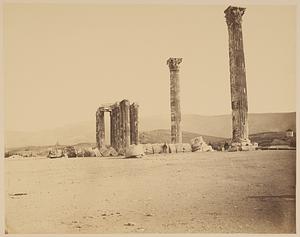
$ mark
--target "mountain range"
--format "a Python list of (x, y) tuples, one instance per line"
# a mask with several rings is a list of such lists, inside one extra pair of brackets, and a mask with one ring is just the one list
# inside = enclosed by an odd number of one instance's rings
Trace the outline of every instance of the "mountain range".
[[(35, 146), (52, 145), (59, 141), (59, 144), (69, 145), (86, 142), (89, 143), (95, 143), (95, 121), (91, 120), (91, 121), (82, 122), (75, 124), (70, 124), (62, 127), (51, 129), (32, 132), (10, 131), (5, 130), (5, 147), (7, 148), (29, 146)], [(199, 134), (205, 136), (222, 139), (231, 137), (231, 115), (206, 116), (194, 114), (189, 114), (185, 115), (182, 115), (182, 130), (190, 133), (191, 134)], [(249, 127), (250, 134), (254, 134), (266, 132), (282, 132), (288, 129), (296, 130), (296, 112), (291, 112), (289, 113), (253, 113), (248, 115)], [(140, 128), (141, 136), (144, 132), (148, 132), (161, 129), (170, 129), (170, 120), (169, 116), (163, 115), (156, 115), (158, 116), (144, 117), (140, 118)], [(109, 140), (109, 124), (106, 124), (107, 140)]]

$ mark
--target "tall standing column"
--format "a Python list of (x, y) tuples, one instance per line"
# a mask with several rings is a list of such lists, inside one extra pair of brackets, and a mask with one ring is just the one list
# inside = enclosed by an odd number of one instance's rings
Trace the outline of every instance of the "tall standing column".
[(130, 105), (130, 138), (131, 144), (139, 144), (139, 138), (138, 121), (138, 108), (139, 108), (138, 104), (134, 103)]
[(115, 147), (114, 145), (115, 150), (119, 153), (119, 152), (121, 148), (121, 133), (120, 129), (121, 125), (121, 116), (120, 107), (119, 103), (116, 103), (113, 108), (113, 109), (115, 116), (115, 125), (114, 123), (115, 130), (115, 134), (114, 132), (115, 138)]
[(180, 93), (179, 72), (179, 65), (182, 61), (182, 58), (169, 58), (167, 61), (167, 65), (169, 66), (170, 72), (170, 95), (171, 117), (171, 143), (182, 143), (182, 133), (180, 124), (181, 122), (181, 118), (180, 97)]
[(114, 117), (116, 117), (114, 108), (112, 106), (110, 114), (110, 144), (114, 149), (116, 145), (115, 139), (116, 137), (115, 133), (116, 129), (116, 127), (115, 129), (116, 125), (116, 121), (115, 123), (116, 118)]
[(229, 6), (224, 12), (228, 28), (229, 40), (229, 49), (230, 71), (231, 96), (232, 118), (232, 143), (250, 143), (248, 136), (248, 109), (247, 94), (246, 79), (245, 64), (243, 47), (242, 24), (242, 17), (245, 11), (245, 8), (235, 7)]
[(98, 149), (99, 149), (105, 146), (105, 124), (104, 115), (105, 109), (103, 107), (99, 107), (96, 113), (96, 141)]
[(130, 102), (127, 100), (122, 100), (120, 103), (120, 126), (121, 124), (120, 129), (121, 145), (122, 151), (120, 151), (124, 153), (126, 148), (128, 148), (130, 144), (130, 111), (129, 106), (130, 108)]

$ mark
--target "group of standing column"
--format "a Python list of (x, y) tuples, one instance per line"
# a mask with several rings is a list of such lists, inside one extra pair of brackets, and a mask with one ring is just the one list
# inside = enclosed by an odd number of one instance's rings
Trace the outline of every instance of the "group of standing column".
[[(246, 79), (245, 64), (243, 46), (242, 25), (241, 25), (243, 13), (244, 14), (246, 8), (235, 7), (229, 6), (224, 12), (228, 28), (229, 38), (229, 55), (231, 96), (232, 118), (232, 144), (241, 145), (251, 145), (248, 135), (248, 109), (247, 92)], [(180, 100), (179, 71), (179, 65), (182, 61), (182, 58), (169, 58), (167, 61), (170, 71), (170, 96), (171, 118), (171, 143), (182, 143), (181, 118)]]
[(129, 100), (123, 100), (107, 107), (103, 106), (99, 108), (96, 113), (96, 137), (97, 145), (98, 149), (105, 147), (105, 128), (104, 113), (109, 111), (110, 115), (110, 145), (120, 154), (124, 154), (126, 149), (131, 144), (139, 144), (138, 117), (138, 110), (139, 106), (135, 103), (130, 104)]

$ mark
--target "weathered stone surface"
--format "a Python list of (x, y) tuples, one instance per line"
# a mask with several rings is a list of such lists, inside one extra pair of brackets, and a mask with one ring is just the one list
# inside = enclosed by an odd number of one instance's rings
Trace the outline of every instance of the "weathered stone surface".
[(130, 108), (129, 110), (130, 104), (128, 100), (122, 100), (120, 103), (120, 112), (121, 120), (120, 127), (121, 147), (125, 150), (129, 147), (130, 143)]
[(182, 144), (183, 146), (183, 152), (191, 152), (192, 150), (192, 148), (190, 144), (188, 143), (184, 143)]
[(193, 152), (198, 151), (213, 151), (212, 147), (206, 144), (203, 139), (202, 136), (198, 136), (200, 137), (197, 137), (191, 140), (191, 147)]
[(162, 144), (162, 148), (163, 152), (161, 153), (169, 153), (169, 147), (167, 143), (163, 143), (165, 144)]
[(234, 151), (253, 151), (257, 149), (258, 148), (258, 144), (257, 143), (253, 144), (244, 142), (240, 143), (232, 143), (229, 149), (227, 150), (231, 152)]
[(138, 127), (139, 127), (138, 115), (138, 111), (139, 107), (138, 104), (134, 103), (130, 105), (130, 143), (135, 145), (139, 144), (139, 131)]
[(167, 65), (169, 66), (170, 72), (170, 95), (171, 117), (171, 143), (182, 143), (182, 137), (181, 124), (180, 126), (181, 121), (181, 117), (180, 98), (180, 93), (179, 72), (179, 65), (182, 61), (182, 58), (169, 58), (167, 61)]
[(163, 153), (163, 144), (154, 144), (152, 145), (153, 149), (153, 153), (155, 154), (158, 154)]
[(228, 148), (228, 152), (233, 152), (240, 151), (241, 150), (239, 146), (232, 146)]
[(13, 159), (19, 159), (24, 157), (19, 155), (14, 154), (14, 155), (9, 156), (8, 158)]
[(123, 148), (122, 147), (121, 130), (120, 132), (121, 124), (121, 116), (120, 107), (119, 103), (117, 104), (116, 104), (114, 108), (115, 114), (115, 123), (114, 128), (115, 126), (115, 133), (114, 131), (115, 136), (114, 138), (115, 142), (113, 147), (114, 147), (117, 152), (121, 152), (119, 151)]
[(74, 158), (78, 155), (77, 154), (75, 147), (71, 146), (66, 146), (63, 150), (64, 155), (69, 158)]
[(125, 156), (127, 158), (139, 158), (143, 156), (144, 154), (144, 150), (142, 145), (133, 145), (135, 144), (131, 145), (126, 149)]
[(245, 8), (235, 7), (229, 6), (224, 12), (228, 28), (229, 40), (230, 79), (231, 93), (232, 121), (232, 143), (237, 143), (246, 142), (250, 144), (248, 136), (248, 108), (247, 93), (246, 78), (245, 65), (243, 44), (242, 27), (242, 17), (245, 11)]
[(63, 151), (62, 149), (54, 149), (56, 148), (50, 150), (48, 155), (46, 156), (49, 158), (60, 158), (64, 156)]
[(96, 157), (102, 157), (102, 154), (100, 152), (98, 148), (94, 148), (93, 151)]
[(104, 115), (105, 109), (103, 107), (99, 107), (96, 113), (96, 140), (97, 146), (99, 149), (105, 146), (105, 128)]
[(176, 145), (175, 143), (176, 152), (179, 153), (183, 152), (183, 144), (181, 143), (177, 143)]
[(84, 157), (84, 150), (80, 148), (78, 149), (77, 149), (76, 153), (76, 157)]
[(144, 153), (147, 155), (148, 154), (154, 154), (153, 148), (152, 144), (143, 144)]
[(110, 144), (119, 154), (124, 155), (126, 150), (130, 144), (139, 144), (138, 115), (138, 109), (139, 107), (137, 103), (130, 104), (129, 100), (124, 99), (120, 103), (108, 104), (104, 105), (97, 110), (96, 115), (96, 137), (97, 147), (100, 149), (105, 147), (105, 134), (104, 113), (109, 111), (110, 115), (110, 136)]
[(175, 144), (170, 144), (168, 145), (169, 149), (169, 153), (176, 153), (176, 148)]
[(109, 156), (113, 157), (118, 156), (118, 152), (116, 152), (116, 151), (113, 147), (109, 147), (109, 148), (104, 147), (99, 150), (100, 154), (104, 157), (111, 157)]
[(84, 158), (85, 157), (96, 157), (96, 155), (93, 150), (92, 148), (87, 148), (83, 149)]

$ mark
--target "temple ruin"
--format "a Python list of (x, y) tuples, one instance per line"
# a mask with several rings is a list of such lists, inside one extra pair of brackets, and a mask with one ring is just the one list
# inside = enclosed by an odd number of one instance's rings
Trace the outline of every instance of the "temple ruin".
[(171, 143), (175, 144), (176, 143), (182, 143), (182, 137), (181, 124), (180, 126), (181, 121), (181, 117), (180, 98), (180, 93), (179, 72), (179, 65), (182, 61), (182, 58), (169, 58), (167, 61), (167, 65), (169, 66), (170, 72), (170, 95), (171, 117)]
[(109, 111), (110, 115), (110, 145), (120, 154), (124, 154), (126, 149), (131, 144), (139, 144), (138, 115), (138, 110), (139, 106), (135, 103), (130, 104), (128, 100), (125, 99), (120, 102), (99, 107), (96, 113), (96, 140), (98, 149), (105, 148), (105, 128), (104, 113)]
[[(248, 135), (248, 110), (247, 91), (245, 65), (242, 30), (242, 17), (245, 11), (245, 8), (229, 6), (224, 12), (228, 29), (229, 39), (229, 55), (230, 77), (231, 98), (232, 118), (232, 138), (231, 145), (236, 150), (248, 150), (253, 148)], [(110, 130), (111, 138), (110, 142), (112, 147), (120, 154), (124, 154), (126, 150), (130, 145), (139, 143), (138, 116), (138, 106), (136, 103), (130, 104), (129, 100), (123, 100), (119, 102), (98, 108), (96, 115), (96, 138), (98, 150), (105, 146), (105, 132), (104, 113), (109, 111), (111, 125)], [(171, 58), (166, 61), (170, 71), (170, 96), (171, 118), (171, 144), (182, 144), (181, 118), (180, 93), (179, 68), (183, 58)]]
[(248, 108), (247, 93), (246, 78), (245, 65), (243, 45), (242, 26), (242, 17), (245, 11), (245, 8), (229, 6), (224, 12), (228, 28), (229, 40), (229, 55), (231, 95), (232, 119), (232, 146), (242, 147), (251, 145), (250, 141), (248, 137)]

